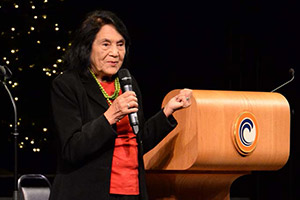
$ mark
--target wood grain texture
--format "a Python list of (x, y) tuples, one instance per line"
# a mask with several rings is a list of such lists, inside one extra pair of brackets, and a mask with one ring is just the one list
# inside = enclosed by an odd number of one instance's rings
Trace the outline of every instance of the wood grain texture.
[[(288, 159), (290, 146), (290, 114), (289, 105), (286, 99), (280, 93), (255, 92), (215, 91), (193, 90), (192, 105), (188, 108), (175, 112), (174, 116), (178, 122), (178, 126), (158, 145), (144, 156), (146, 169), (159, 170), (157, 169), (170, 170), (227, 170), (231, 171), (239, 170), (243, 171), (262, 170), (277, 170), (284, 166)], [(248, 156), (241, 156), (236, 149), (232, 138), (235, 122), (239, 115), (245, 111), (249, 111), (255, 115), (258, 125), (259, 134), (256, 148), (252, 154)], [(163, 105), (172, 97), (178, 93), (178, 90), (173, 90), (164, 98)]]
[[(148, 171), (147, 175), (149, 191), (151, 199), (198, 199), (201, 195), (201, 199), (229, 199), (229, 190), (232, 182), (241, 175), (248, 174), (256, 170), (277, 170), (284, 166), (289, 158), (290, 140), (290, 110), (289, 105), (285, 97), (278, 93), (258, 92), (220, 91), (197, 90), (193, 90), (192, 105), (188, 108), (175, 112), (174, 116), (178, 122), (178, 126), (160, 143), (153, 149), (144, 156), (145, 166)], [(255, 117), (257, 124), (258, 135), (256, 147), (253, 152), (246, 156), (241, 155), (236, 148), (234, 141), (234, 130), (237, 119), (244, 112), (251, 112)], [(162, 107), (174, 96), (178, 94), (179, 90), (173, 90), (165, 96)], [(154, 194), (160, 194), (166, 192), (165, 197), (152, 195)]]
[(201, 172), (196, 173), (194, 172), (189, 173), (176, 171), (149, 171), (147, 174), (147, 185), (149, 193), (149, 199), (154, 200), (211, 200), (230, 199), (230, 187), (233, 181), (242, 175), (249, 174), (249, 172), (238, 172), (240, 173), (230, 172), (223, 173), (221, 172), (217, 173)]

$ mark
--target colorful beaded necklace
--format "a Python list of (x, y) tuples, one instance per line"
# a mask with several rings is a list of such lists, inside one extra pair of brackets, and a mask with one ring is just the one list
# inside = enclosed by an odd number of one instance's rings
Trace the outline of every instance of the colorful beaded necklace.
[(119, 79), (120, 78), (116, 77), (114, 83), (115, 87), (115, 91), (114, 91), (113, 95), (109, 96), (105, 90), (96, 77), (96, 76), (91, 70), (90, 68), (90, 71), (97, 83), (102, 93), (107, 100), (110, 105), (112, 104), (112, 100), (114, 100), (118, 97), (120, 90), (120, 84)]

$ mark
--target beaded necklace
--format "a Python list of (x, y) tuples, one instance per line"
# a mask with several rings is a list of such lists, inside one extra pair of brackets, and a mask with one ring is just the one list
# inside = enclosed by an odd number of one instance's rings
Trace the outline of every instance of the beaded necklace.
[(113, 95), (109, 96), (103, 87), (97, 79), (95, 75), (91, 70), (90, 68), (90, 71), (97, 83), (102, 93), (107, 100), (110, 105), (112, 104), (112, 101), (110, 100), (113, 100), (117, 98), (119, 94), (120, 90), (120, 84), (119, 79), (117, 76), (114, 82), (115, 87), (115, 91), (114, 91)]

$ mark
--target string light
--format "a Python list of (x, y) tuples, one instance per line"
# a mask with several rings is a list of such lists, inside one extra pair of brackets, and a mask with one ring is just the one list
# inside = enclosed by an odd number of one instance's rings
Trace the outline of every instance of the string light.
[(12, 86), (12, 88), (13, 88), (19, 85), (16, 81)]
[[(48, 8), (49, 0), (43, 0), (37, 5), (38, 1), (30, 0), (24, 0), (24, 4), (16, 1), (7, 1), (1, 2), (0, 8), (1, 8), (0, 12), (5, 13), (7, 17), (12, 19), (12, 25), (5, 27), (0, 27), (1, 41), (8, 39), (8, 42), (4, 41), (3, 49), (8, 49), (7, 53), (2, 55), (2, 60), (0, 56), (0, 62), (4, 63), (10, 67), (14, 72), (14, 76), (7, 82), (11, 88), (16, 88), (14, 95), (14, 101), (20, 101), (27, 98), (23, 98), (23, 93), (19, 94), (18, 88), (21, 84), (21, 82), (14, 80), (14, 77), (27, 77), (22, 74), (27, 71), (37, 72), (33, 68), (42, 71), (43, 76), (50, 77), (62, 73), (59, 67), (62, 62), (63, 62), (62, 55), (66, 49), (61, 41), (51, 38), (51, 34), (55, 37), (57, 36), (56, 31), (68, 38), (71, 31), (66, 31), (59, 20), (53, 23), (52, 19), (48, 21), (49, 17), (47, 14), (48, 9), (52, 8), (53, 4)], [(28, 149), (34, 152), (40, 152), (42, 148), (35, 146), (38, 144), (47, 142), (47, 138), (43, 137), (41, 138), (33, 135), (24, 137), (23, 141), (18, 144), (20, 149)], [(26, 119), (22, 121), (22, 126), (27, 127), (27, 124), (31, 125), (32, 132), (41, 134), (50, 132), (47, 127), (42, 128), (37, 124), (40, 122), (29, 122)], [(50, 49), (47, 49), (47, 55), (51, 55), (53, 57), (45, 57), (49, 59), (49, 63), (44, 58), (44, 52), (46, 48), (40, 48), (40, 46), (48, 45), (50, 40), (52, 46), (54, 43), (54, 48)], [(25, 56), (24, 52), (28, 52), (28, 47), (30, 51), (35, 52), (35, 56), (37, 57), (41, 55), (41, 59), (33, 60)], [(29, 44), (37, 44), (32, 46), (24, 46), (24, 42), (19, 40), (28, 40)], [(9, 12), (6, 11), (6, 6), (2, 4), (8, 4)], [(25, 23), (14, 23), (14, 19)], [(20, 118), (16, 125), (21, 125), (21, 118)], [(13, 124), (6, 124), (5, 126), (13, 127)], [(63, 42), (67, 42), (65, 38), (61, 37)], [(40, 60), (44, 61), (43, 64), (39, 64)], [(49, 40), (43, 40), (43, 38), (50, 38)], [(21, 45), (16, 48), (15, 44)], [(54, 27), (54, 31), (51, 32), (47, 30), (53, 30)], [(71, 42), (67, 45), (71, 47)], [(40, 6), (42, 2), (44, 5)], [(55, 46), (55, 40), (57, 43)]]
[(40, 148), (33, 148), (33, 152), (40, 152)]

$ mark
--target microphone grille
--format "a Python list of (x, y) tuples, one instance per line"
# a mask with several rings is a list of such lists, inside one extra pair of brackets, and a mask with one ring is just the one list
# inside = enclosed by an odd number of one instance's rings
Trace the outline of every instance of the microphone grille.
[(125, 69), (120, 69), (118, 73), (118, 76), (120, 80), (121, 85), (131, 85), (132, 83), (131, 75), (130, 74), (129, 70), (124, 68)]
[(7, 66), (4, 66), (0, 65), (0, 74), (1, 78), (2, 76), (6, 79), (8, 79), (12, 76), (12, 72), (10, 70)]
[(295, 73), (295, 71), (292, 67), (291, 69), (290, 67), (289, 72), (293, 77)]
[(0, 65), (0, 75), (2, 76), (6, 75), (6, 72), (5, 67)]

